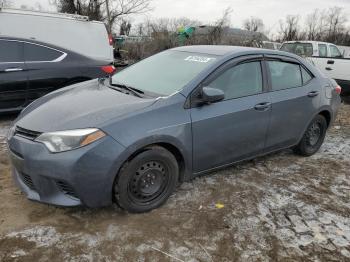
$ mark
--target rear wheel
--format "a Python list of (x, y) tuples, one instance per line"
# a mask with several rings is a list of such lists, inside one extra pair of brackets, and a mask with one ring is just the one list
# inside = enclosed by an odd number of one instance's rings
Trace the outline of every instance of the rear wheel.
[(127, 211), (137, 213), (146, 212), (158, 207), (164, 203), (172, 193), (176, 187), (179, 175), (179, 171), (178, 164), (174, 156), (167, 150), (161, 147), (156, 146), (148, 148), (139, 154), (130, 161), (123, 165), (114, 184), (114, 193), (115, 199), (118, 205)]
[(317, 115), (313, 120), (308, 127), (302, 139), (298, 145), (294, 148), (294, 151), (298, 154), (305, 156), (310, 156), (316, 153), (319, 149), (324, 141), (327, 129), (327, 122), (325, 118), (321, 115)]

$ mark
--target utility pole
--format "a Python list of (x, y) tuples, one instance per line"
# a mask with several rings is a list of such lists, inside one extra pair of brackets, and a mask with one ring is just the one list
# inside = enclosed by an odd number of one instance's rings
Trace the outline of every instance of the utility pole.
[(105, 0), (106, 2), (105, 1), (106, 5), (106, 9), (108, 22), (108, 28), (110, 35), (112, 32), (112, 28), (110, 16), (109, 4), (109, 0)]

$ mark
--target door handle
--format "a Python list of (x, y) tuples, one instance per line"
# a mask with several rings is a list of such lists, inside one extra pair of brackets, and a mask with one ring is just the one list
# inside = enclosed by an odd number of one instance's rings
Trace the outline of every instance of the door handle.
[(255, 107), (255, 110), (260, 111), (265, 111), (271, 107), (271, 103), (267, 102), (262, 102), (264, 103), (260, 103), (256, 105), (255, 105), (254, 109)]
[(334, 64), (336, 62), (333, 60), (329, 60), (328, 59), (327, 64)]
[(6, 72), (14, 72), (23, 71), (23, 69), (21, 68), (10, 68), (3, 70)]
[(328, 71), (332, 71), (333, 69), (329, 67), (324, 68)]
[(317, 91), (312, 91), (308, 93), (308, 97), (315, 97), (319, 95), (319, 92)]

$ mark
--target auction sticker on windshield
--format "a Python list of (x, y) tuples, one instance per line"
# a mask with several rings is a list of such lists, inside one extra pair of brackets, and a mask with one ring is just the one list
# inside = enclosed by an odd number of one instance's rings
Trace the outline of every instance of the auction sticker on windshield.
[(187, 61), (196, 62), (204, 63), (208, 63), (210, 61), (216, 59), (214, 58), (205, 57), (199, 56), (189, 56), (183, 60)]

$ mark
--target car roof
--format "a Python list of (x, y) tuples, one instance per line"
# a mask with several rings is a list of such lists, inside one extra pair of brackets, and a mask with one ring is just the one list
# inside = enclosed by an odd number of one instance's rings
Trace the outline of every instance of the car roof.
[(188, 52), (205, 54), (225, 57), (228, 56), (234, 56), (254, 54), (269, 55), (274, 55), (287, 56), (293, 58), (299, 59), (299, 57), (294, 54), (278, 50), (265, 49), (261, 48), (257, 48), (237, 46), (214, 45), (194, 45), (192, 46), (187, 46), (177, 47), (170, 50), (172, 50), (184, 52)]
[(185, 52), (190, 52), (207, 54), (212, 55), (223, 56), (225, 55), (237, 53), (249, 51), (259, 51), (259, 54), (260, 53), (262, 49), (258, 48), (245, 47), (237, 46), (217, 45), (195, 45), (191, 46), (183, 46), (171, 49), (173, 50)]
[(303, 43), (318, 44), (325, 44), (334, 45), (331, 43), (319, 41), (302, 40), (297, 40), (299, 41), (287, 41), (283, 42), (283, 44), (286, 43)]

